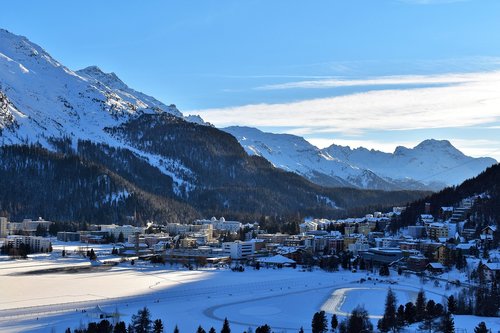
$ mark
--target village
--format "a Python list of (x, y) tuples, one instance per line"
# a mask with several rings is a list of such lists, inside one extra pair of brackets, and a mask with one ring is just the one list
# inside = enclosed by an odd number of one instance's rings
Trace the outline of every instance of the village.
[[(0, 216), (0, 242), (2, 254), (17, 258), (25, 257), (29, 254), (51, 252), (54, 242), (63, 246), (67, 243), (80, 244), (79, 252), (96, 264), (102, 264), (97, 256), (90, 253), (94, 244), (112, 244), (111, 254), (122, 260), (141, 260), (167, 264), (180, 264), (190, 269), (202, 267), (230, 267), (242, 270), (248, 265), (258, 268), (262, 266), (310, 268), (315, 265), (334, 272), (339, 267), (374, 271), (391, 267), (399, 271), (403, 270), (418, 273), (441, 274), (455, 267), (459, 270), (465, 270), (469, 281), (481, 270), (486, 282), (500, 278), (500, 255), (492, 246), (496, 226), (488, 226), (479, 230), (467, 228), (467, 217), (476, 197), (464, 198), (456, 207), (440, 207), (438, 216), (431, 216), (429, 203), (414, 225), (409, 226), (392, 235), (387, 231), (390, 223), (403, 211), (405, 207), (394, 207), (390, 213), (375, 212), (362, 217), (339, 220), (309, 219), (299, 225), (300, 234), (269, 233), (261, 229), (258, 223), (249, 224), (217, 218), (195, 220), (188, 224), (170, 223), (163, 225), (149, 223), (144, 227), (111, 224), (92, 225), (85, 231), (60, 231), (50, 237), (49, 232), (55, 223), (43, 219), (12, 222)], [(478, 263), (472, 271), (466, 260)], [(61, 251), (62, 256), (70, 255), (69, 251)]]

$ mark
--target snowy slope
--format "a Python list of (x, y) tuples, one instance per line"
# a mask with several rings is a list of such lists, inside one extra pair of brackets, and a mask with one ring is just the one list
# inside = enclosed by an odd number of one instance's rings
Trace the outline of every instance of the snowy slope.
[(184, 175), (189, 174), (189, 170), (177, 161), (170, 161), (163, 158), (135, 150), (112, 138), (103, 128), (117, 126), (126, 121), (146, 113), (168, 113), (192, 122), (204, 124), (201, 118), (194, 116), (184, 117), (173, 104), (168, 106), (152, 97), (130, 88), (113, 73), (104, 73), (94, 65), (75, 72), (62, 65), (39, 46), (22, 37), (0, 29), (0, 145), (32, 143), (38, 143), (47, 148), (52, 148), (48, 140), (52, 138), (69, 137), (75, 142), (79, 139), (90, 140), (94, 142), (102, 142), (113, 146), (130, 149), (173, 178), (176, 185), (192, 188), (191, 184), (184, 184), (183, 176), (176, 171), (182, 170)]
[(342, 186), (388, 190), (395, 188), (393, 184), (381, 178), (371, 171), (350, 164), (350, 163), (340, 160), (321, 150), (311, 144), (301, 137), (287, 134), (279, 134), (265, 133), (254, 128), (237, 126), (225, 128), (223, 130), (235, 136), (248, 154), (262, 156), (271, 162), (274, 166), (282, 169), (300, 174), (319, 184), (331, 186)]
[(457, 149), (447, 140), (436, 140), (430, 139), (422, 142), (413, 148), (398, 146), (392, 154), (363, 148), (352, 149), (348, 147), (333, 145), (323, 150), (323, 151), (344, 161), (371, 170), (381, 176), (386, 178), (401, 179), (410, 178), (427, 184), (440, 182), (446, 185), (456, 185), (467, 179), (477, 175), (488, 167), (497, 162), (491, 158), (474, 158), (465, 155)]
[(248, 154), (261, 156), (267, 159), (277, 167), (300, 174), (321, 185), (332, 186), (342, 185), (373, 189), (432, 189), (436, 190), (448, 185), (454, 185), (478, 174), (496, 161), (490, 158), (474, 158), (466, 156), (454, 147), (447, 141), (427, 140), (412, 149), (402, 147), (398, 147), (393, 154), (364, 148), (352, 149), (348, 147), (333, 145), (324, 149), (320, 149), (312, 145), (302, 138), (294, 135), (265, 133), (254, 128), (244, 127), (229, 127), (224, 130), (236, 137)]

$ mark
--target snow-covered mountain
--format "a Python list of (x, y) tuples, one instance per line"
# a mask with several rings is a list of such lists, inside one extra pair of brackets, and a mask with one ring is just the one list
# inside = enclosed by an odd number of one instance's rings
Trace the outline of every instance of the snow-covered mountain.
[(364, 148), (352, 148), (334, 145), (324, 149), (319, 149), (300, 137), (294, 135), (265, 133), (254, 128), (244, 127), (229, 127), (224, 130), (236, 137), (248, 154), (261, 156), (267, 159), (277, 167), (300, 174), (319, 184), (328, 186), (339, 185), (375, 189), (431, 189), (436, 190), (448, 185), (454, 185), (478, 174), (489, 166), (497, 162), (491, 158), (474, 158), (466, 156), (454, 147), (447, 141), (427, 140), (412, 148), (398, 147), (393, 154)]
[(205, 124), (202, 119), (196, 116), (184, 117), (174, 105), (166, 105), (154, 98), (129, 87), (113, 73), (105, 73), (96, 66), (92, 66), (76, 71), (72, 71), (50, 56), (44, 49), (25, 38), (0, 29), (0, 145), (38, 143), (47, 149), (52, 149), (51, 138), (70, 138), (75, 144), (79, 139), (105, 143), (111, 146), (129, 149), (142, 158), (149, 160), (151, 164), (159, 167), (165, 175), (171, 176), (179, 187), (190, 188), (192, 179), (186, 179), (185, 175), (190, 173), (179, 161), (169, 160), (134, 149), (126, 144), (115, 139), (106, 132), (104, 128), (112, 128), (144, 114), (169, 114), (197, 124)]
[[(30, 142), (40, 142), (43, 146), (49, 137), (65, 137), (107, 141), (109, 136), (103, 132), (103, 128), (112, 126), (145, 113), (168, 113), (179, 117), (183, 116), (174, 105), (168, 106), (152, 97), (130, 88), (113, 73), (105, 73), (96, 66), (91, 66), (78, 71), (72, 71), (54, 59), (44, 49), (25, 38), (0, 29), (0, 129), (2, 133), (0, 144), (6, 144)], [(188, 119), (198, 123), (202, 121), (194, 116)]]
[(341, 186), (388, 190), (395, 189), (395, 185), (378, 176), (373, 172), (365, 168), (361, 168), (343, 161), (320, 149), (312, 145), (302, 137), (285, 134), (281, 134), (265, 133), (257, 129), (249, 127), (240, 127), (236, 126), (222, 129), (236, 137), (240, 144), (244, 147), (248, 154), (261, 156), (265, 158), (275, 166), (282, 169), (300, 174), (314, 182), (322, 185), (331, 186)]
[(387, 179), (411, 179), (428, 184), (435, 184), (456, 185), (467, 179), (475, 176), (498, 161), (488, 157), (475, 158), (467, 156), (453, 146), (449, 141), (429, 139), (422, 142), (413, 148), (398, 146), (392, 154), (364, 148), (353, 149), (343, 146), (333, 145), (322, 150), (344, 161), (370, 170)]

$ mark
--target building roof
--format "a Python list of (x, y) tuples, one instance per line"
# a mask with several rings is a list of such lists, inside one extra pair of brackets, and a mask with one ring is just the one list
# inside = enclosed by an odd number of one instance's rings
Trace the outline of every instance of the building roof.
[(429, 263), (428, 266), (429, 266), (433, 269), (444, 269), (444, 267), (441, 263), (433, 262), (431, 263)]
[(277, 255), (270, 257), (266, 257), (260, 258), (257, 260), (261, 263), (278, 264), (292, 264), (297, 263), (293, 260), (288, 258), (281, 255)]

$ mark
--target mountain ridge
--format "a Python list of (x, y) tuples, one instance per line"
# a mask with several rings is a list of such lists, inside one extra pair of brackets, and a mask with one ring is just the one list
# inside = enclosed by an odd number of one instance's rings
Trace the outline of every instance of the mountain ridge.
[[(449, 141), (430, 139), (424, 140), (413, 148), (398, 146), (392, 154), (362, 147), (354, 148), (334, 144), (321, 150), (300, 137), (288, 134), (280, 134), (266, 133), (252, 127), (233, 126), (222, 129), (235, 136), (248, 153), (265, 157), (277, 167), (300, 174), (320, 185), (331, 186), (335, 183), (359, 188), (371, 188), (389, 190), (403, 189), (438, 190), (448, 186), (455, 185), (466, 179), (474, 176), (497, 162), (491, 158), (474, 158), (467, 156), (454, 147)], [(305, 166), (303, 161), (309, 161)]]

